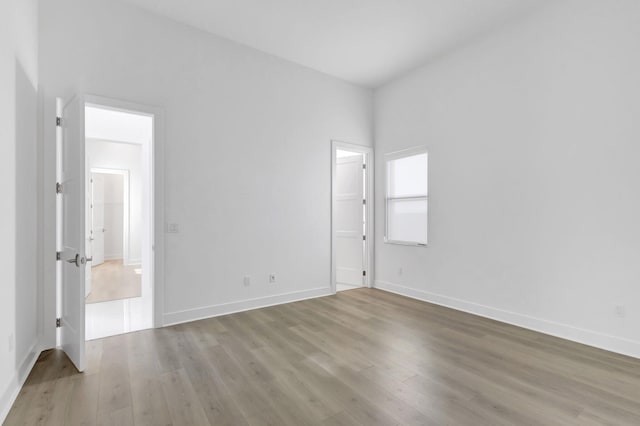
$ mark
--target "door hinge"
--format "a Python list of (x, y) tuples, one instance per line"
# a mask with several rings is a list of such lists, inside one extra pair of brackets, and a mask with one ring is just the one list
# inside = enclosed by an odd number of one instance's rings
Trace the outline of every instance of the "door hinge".
[(62, 119), (61, 117), (56, 117), (56, 125), (57, 127), (61, 127), (61, 123)]
[(366, 164), (362, 164), (362, 169), (366, 169)]
[(366, 205), (366, 199), (363, 199), (362, 202), (363, 205)]
[(366, 275), (366, 271), (363, 270), (362, 273), (363, 277), (367, 276)]
[(62, 252), (57, 251), (56, 254), (56, 260), (59, 261), (60, 261), (62, 256)]
[(63, 189), (63, 187), (61, 183), (57, 182), (56, 185), (56, 194), (61, 194)]
[(56, 328), (60, 328), (61, 326), (61, 318), (56, 318)]
[(363, 235), (362, 240), (365, 241), (366, 241), (366, 235)]

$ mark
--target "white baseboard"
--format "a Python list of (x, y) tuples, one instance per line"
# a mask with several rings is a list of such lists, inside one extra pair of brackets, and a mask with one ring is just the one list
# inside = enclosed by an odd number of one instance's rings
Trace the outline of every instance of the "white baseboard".
[(329, 287), (313, 289), (257, 298), (228, 303), (197, 308), (186, 310), (167, 313), (163, 314), (163, 322), (164, 326), (173, 325), (188, 322), (239, 312), (265, 307), (331, 295), (333, 294)]
[(125, 259), (122, 254), (114, 254), (106, 255), (105, 253), (104, 258), (105, 261), (109, 260), (122, 260), (124, 265), (140, 265), (142, 262), (141, 258), (133, 258)]
[(379, 289), (435, 304), (510, 324), (557, 337), (636, 358), (640, 358), (640, 342), (631, 340), (573, 326), (504, 310), (467, 301), (403, 286), (386, 281), (376, 280), (374, 286)]
[(3, 424), (25, 381), (32, 369), (40, 354), (39, 344), (37, 340), (32, 346), (27, 355), (20, 365), (7, 387), (5, 391), (0, 398), (0, 424)]

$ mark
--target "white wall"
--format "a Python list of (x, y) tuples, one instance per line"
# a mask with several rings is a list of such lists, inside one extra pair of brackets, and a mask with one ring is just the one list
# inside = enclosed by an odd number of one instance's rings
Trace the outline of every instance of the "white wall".
[[(250, 306), (328, 293), (330, 277), (330, 139), (336, 139), (363, 144), (372, 144), (371, 93), (322, 74), (114, 1), (100, 0), (64, 0), (41, 4), (40, 69), (48, 115), (54, 96), (79, 91), (164, 108), (166, 120), (165, 214), (168, 222), (180, 224), (180, 233), (166, 235), (166, 257), (165, 322), (179, 321)], [(46, 152), (47, 176), (52, 177), (53, 152)], [(253, 276), (252, 286), (243, 287), (243, 275)], [(268, 284), (268, 274), (277, 273), (277, 284)], [(53, 129), (47, 129), (47, 141), (53, 141)]]
[[(634, 0), (576, 0), (559, 2), (532, 17), (444, 57), (375, 92), (377, 172), (377, 210), (383, 212), (383, 153), (426, 143), (430, 152), (430, 239), (428, 249), (383, 244), (383, 216), (377, 215), (376, 278), (380, 287), (467, 310), (624, 353), (640, 356), (640, 125), (640, 25), (640, 3)], [(615, 305), (626, 304), (626, 318), (615, 316)]]
[[(129, 170), (129, 220), (129, 256), (125, 261), (129, 264), (140, 264), (142, 256), (142, 145), (117, 143), (101, 140), (87, 139), (86, 151), (88, 164), (90, 168)], [(111, 254), (107, 248), (107, 236), (105, 233), (105, 256)], [(107, 218), (107, 210), (105, 205), (105, 222)], [(105, 180), (105, 199), (107, 188)], [(122, 257), (122, 248), (119, 253)], [(105, 229), (109, 229), (105, 224)]]
[(0, 287), (0, 424), (4, 419), (9, 407), (37, 354), (38, 332), (38, 282), (37, 267), (39, 248), (38, 244), (37, 131), (38, 88), (37, 0), (11, 0), (3, 2), (0, 17), (0, 178), (4, 202), (0, 212), (0, 268), (2, 275)]

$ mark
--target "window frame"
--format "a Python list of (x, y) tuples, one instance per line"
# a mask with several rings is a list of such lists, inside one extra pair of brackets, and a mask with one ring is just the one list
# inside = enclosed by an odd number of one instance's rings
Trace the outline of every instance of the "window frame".
[[(390, 244), (419, 247), (427, 247), (429, 238), (428, 236), (429, 222), (429, 154), (427, 146), (417, 146), (385, 154), (385, 207), (385, 224), (384, 243)], [(426, 223), (427, 231), (426, 243), (422, 243), (414, 241), (393, 240), (388, 237), (389, 233), (389, 202), (394, 200), (425, 200), (427, 203)], [(413, 156), (422, 154), (427, 154), (427, 191), (426, 195), (395, 197), (390, 197), (390, 175), (389, 170), (391, 161)]]

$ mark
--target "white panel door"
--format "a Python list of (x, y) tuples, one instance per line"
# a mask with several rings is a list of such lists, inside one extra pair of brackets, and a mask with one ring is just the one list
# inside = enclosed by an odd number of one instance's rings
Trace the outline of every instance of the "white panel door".
[(97, 173), (92, 173), (92, 195), (91, 210), (92, 224), (91, 228), (92, 248), (92, 256), (93, 260), (91, 266), (96, 266), (104, 263), (105, 245), (105, 235), (104, 220), (105, 210), (104, 187), (105, 174)]
[(83, 371), (85, 367), (85, 270), (86, 266), (85, 249), (85, 159), (84, 103), (81, 97), (75, 96), (62, 107), (61, 115), (60, 150), (60, 181), (62, 188), (60, 198), (62, 207), (61, 234), (62, 251), (61, 256), (62, 270), (61, 295), (62, 299), (61, 330), (61, 342), (62, 348), (79, 371)]
[(336, 158), (335, 197), (336, 279), (336, 283), (362, 287), (364, 283), (363, 277), (364, 265), (364, 244), (363, 240), (364, 232), (363, 199), (363, 154)]

